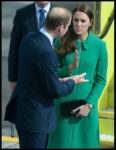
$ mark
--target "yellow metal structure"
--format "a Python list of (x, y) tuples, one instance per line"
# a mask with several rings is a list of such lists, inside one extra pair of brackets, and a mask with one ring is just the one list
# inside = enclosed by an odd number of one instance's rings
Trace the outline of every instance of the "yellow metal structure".
[[(109, 20), (110, 22), (112, 15), (113, 17), (114, 9), (114, 2), (110, 1), (101, 1), (100, 4), (100, 19), (100, 31), (99, 35), (96, 35), (99, 37), (105, 33), (107, 27), (109, 26), (109, 27), (105, 35), (106, 36), (103, 36), (102, 40), (106, 41), (108, 53), (108, 65), (107, 78), (107, 82), (104, 90), (98, 102), (99, 121), (100, 131), (100, 138), (101, 148), (114, 148), (114, 18), (110, 25), (109, 24)], [(96, 3), (95, 1), (95, 7), (96, 5), (97, 1)]]
[(2, 141), (7, 142), (12, 142), (19, 143), (19, 138), (15, 137), (3, 136), (2, 137)]

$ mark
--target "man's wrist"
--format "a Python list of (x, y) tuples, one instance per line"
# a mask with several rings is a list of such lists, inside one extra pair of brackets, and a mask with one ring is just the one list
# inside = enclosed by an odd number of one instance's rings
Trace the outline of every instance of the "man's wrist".
[(76, 79), (73, 77), (68, 78), (74, 80), (75, 85), (76, 83)]

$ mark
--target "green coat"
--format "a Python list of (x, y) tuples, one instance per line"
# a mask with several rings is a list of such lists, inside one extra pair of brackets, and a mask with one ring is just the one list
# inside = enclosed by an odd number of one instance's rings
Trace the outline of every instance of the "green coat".
[[(93, 148), (100, 148), (99, 130), (98, 113), (97, 103), (100, 96), (101, 95), (106, 83), (107, 68), (108, 62), (108, 58), (107, 54), (106, 43), (100, 39), (93, 35), (94, 34), (90, 31), (87, 39), (82, 42), (81, 44), (80, 40), (75, 41), (77, 45), (80, 58), (80, 62), (79, 66), (70, 73), (68, 72), (69, 64), (71, 64), (73, 60), (74, 52), (72, 52), (64, 57), (62, 57), (58, 56), (58, 70), (59, 76), (60, 78), (80, 74), (84, 72), (88, 73), (87, 74), (85, 78), (90, 80), (90, 82), (82, 83), (75, 85), (71, 94), (65, 96), (58, 99), (55, 99), (55, 103), (57, 119), (57, 126), (56, 130), (49, 135), (48, 146), (48, 148), (88, 148), (86, 149)], [(66, 118), (61, 117), (60, 106), (61, 102), (70, 101), (70, 100), (74, 100), (76, 99), (83, 99), (94, 106), (90, 111), (90, 112), (87, 117), (80, 118), (80, 117), (76, 118), (72, 117)], [(55, 45), (56, 47), (59, 43), (59, 39), (57, 39)]]

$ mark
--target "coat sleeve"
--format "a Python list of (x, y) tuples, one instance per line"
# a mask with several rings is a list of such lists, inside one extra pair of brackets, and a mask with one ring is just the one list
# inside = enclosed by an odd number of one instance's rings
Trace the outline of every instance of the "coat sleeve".
[[(58, 64), (58, 76), (61, 78), (68, 77), (70, 73), (69, 72), (69, 65), (63, 66), (62, 61), (62, 57), (57, 54)], [(55, 40), (54, 47), (57, 47), (59, 45), (60, 39), (58, 38)]]
[(71, 93), (71, 92), (73, 88), (75, 83), (74, 84), (74, 80), (71, 79), (65, 82), (60, 82), (58, 75), (57, 66), (57, 58), (55, 53), (51, 53), (50, 55), (47, 55), (46, 63), (44, 63), (44, 62), (40, 64), (39, 62), (38, 65), (38, 66), (40, 70), (42, 84), (48, 95), (49, 96), (52, 98), (58, 98), (67, 94)]
[(8, 57), (8, 80), (11, 81), (17, 81), (18, 75), (18, 50), (21, 39), (21, 21), (20, 16), (18, 12), (19, 11), (17, 11), (13, 21), (13, 27), (11, 33), (10, 45)]
[(100, 97), (105, 86), (106, 82), (107, 71), (108, 61), (108, 56), (107, 52), (106, 43), (103, 42), (103, 43), (100, 50), (99, 57), (96, 69), (95, 82), (92, 90), (88, 98), (87, 97), (87, 102), (93, 105), (94, 106), (97, 104), (98, 100)]

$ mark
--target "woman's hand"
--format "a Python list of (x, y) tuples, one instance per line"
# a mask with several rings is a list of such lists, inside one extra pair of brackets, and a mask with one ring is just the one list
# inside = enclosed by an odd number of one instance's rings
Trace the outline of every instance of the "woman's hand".
[(78, 65), (78, 52), (76, 48), (73, 58), (73, 63), (69, 65), (69, 72), (70, 72), (75, 69)]
[[(88, 104), (84, 104), (86, 105), (81, 105), (81, 106), (71, 111), (74, 113), (75, 111), (76, 115), (74, 116), (79, 117), (85, 117), (89, 114), (90, 110), (90, 108)], [(77, 111), (78, 113), (76, 113)], [(78, 111), (79, 111), (80, 112), (78, 112)]]

